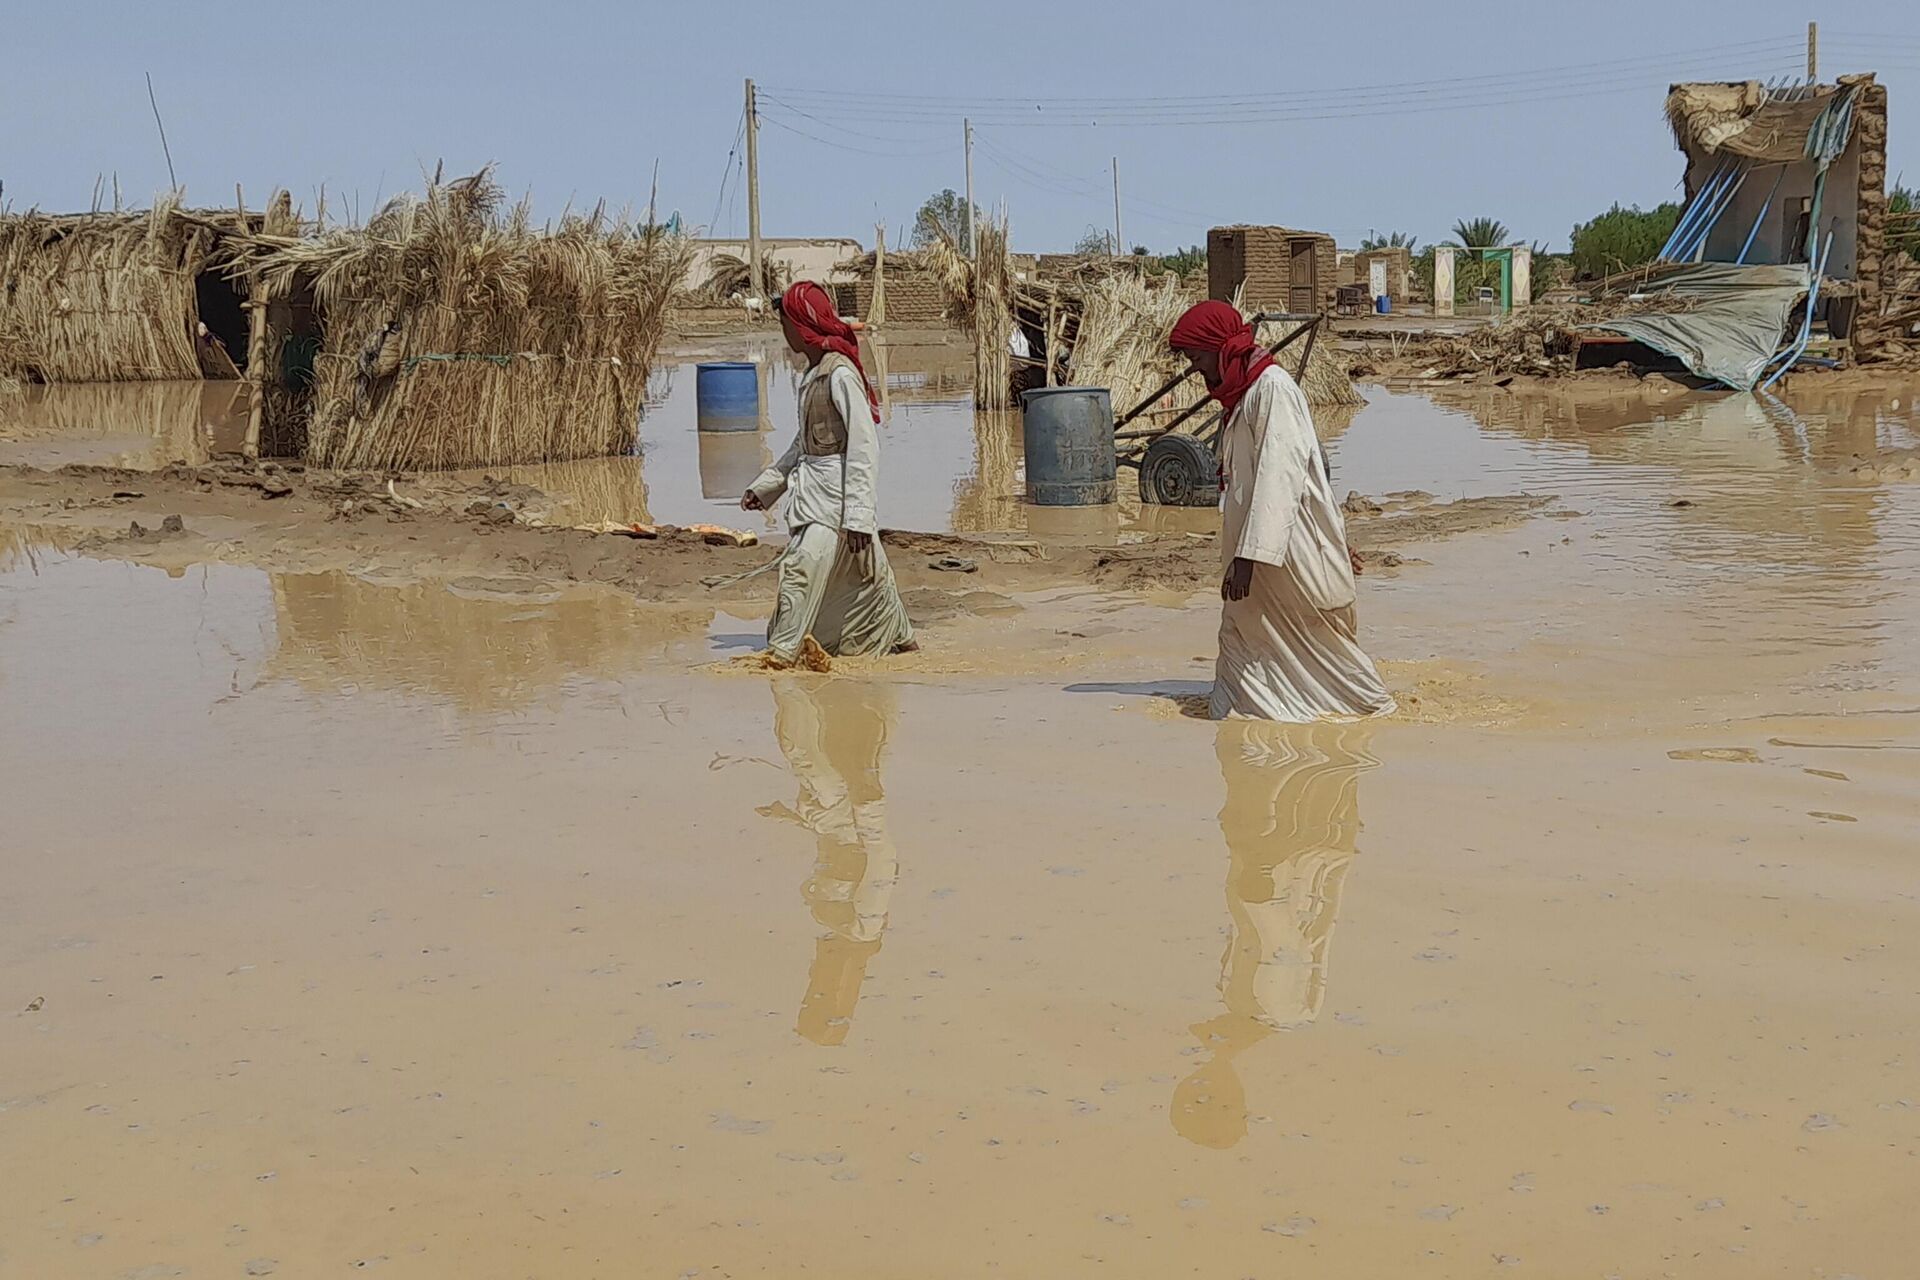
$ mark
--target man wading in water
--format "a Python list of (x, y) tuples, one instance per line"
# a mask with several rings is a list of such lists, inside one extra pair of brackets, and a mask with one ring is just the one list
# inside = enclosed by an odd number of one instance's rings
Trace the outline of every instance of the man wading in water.
[(1172, 329), (1169, 344), (1201, 373), (1227, 418), (1220, 444), (1223, 473), (1223, 609), (1210, 714), (1215, 719), (1234, 717), (1299, 722), (1386, 714), (1396, 705), (1356, 638), (1354, 567), (1306, 400), (1295, 380), (1258, 347), (1251, 328), (1230, 304), (1208, 300), (1188, 310)]
[(768, 633), (768, 658), (778, 666), (794, 665), (809, 636), (828, 654), (836, 656), (899, 652), (918, 648), (877, 533), (876, 498), (878, 447), (875, 394), (862, 368), (853, 329), (837, 315), (824, 288), (802, 280), (774, 301), (788, 346), (810, 362), (799, 389), (799, 432), (789, 449), (751, 484), (740, 502), (744, 510), (768, 510), (785, 493), (791, 541), (780, 561), (777, 602)]

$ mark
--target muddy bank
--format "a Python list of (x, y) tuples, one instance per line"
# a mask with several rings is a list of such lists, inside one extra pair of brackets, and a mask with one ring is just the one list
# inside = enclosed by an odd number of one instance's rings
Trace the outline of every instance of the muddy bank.
[[(172, 466), (156, 472), (77, 466), (48, 471), (22, 467), (0, 469), (0, 523), (34, 528), (82, 553), (174, 569), (213, 560), (283, 571), (350, 570), (420, 578), (482, 577), (612, 587), (646, 600), (759, 598), (770, 588), (767, 576), (739, 578), (777, 556), (777, 545), (718, 545), (702, 532), (660, 525), (657, 536), (642, 539), (547, 525), (548, 497), (535, 488), (493, 480), (470, 485), (438, 476), (395, 480), (268, 465), (257, 469), (238, 466)], [(1196, 532), (1065, 543), (886, 530), (882, 535), (903, 588), (926, 607), (941, 596), (1042, 589), (1080, 583), (1118, 590), (1210, 588), (1218, 573), (1217, 537)], [(1402, 549), (1420, 542), (1517, 523), (1551, 503), (1547, 496), (1511, 495), (1440, 502), (1420, 492), (1349, 502), (1350, 534), (1364, 561), (1390, 570), (1412, 559)]]

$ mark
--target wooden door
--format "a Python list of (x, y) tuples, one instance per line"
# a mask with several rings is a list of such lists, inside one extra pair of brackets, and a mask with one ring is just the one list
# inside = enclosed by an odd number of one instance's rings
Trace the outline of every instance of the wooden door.
[(1318, 310), (1318, 266), (1315, 240), (1300, 236), (1289, 241), (1290, 259), (1290, 284), (1287, 309), (1296, 314), (1312, 314)]

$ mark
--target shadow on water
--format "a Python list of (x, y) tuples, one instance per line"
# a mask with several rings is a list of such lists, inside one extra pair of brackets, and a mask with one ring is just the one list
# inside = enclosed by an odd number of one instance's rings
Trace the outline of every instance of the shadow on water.
[(1209, 720), (1208, 706), (1212, 687), (1212, 681), (1174, 680), (1133, 682), (1083, 682), (1065, 686), (1064, 692), (1086, 694), (1108, 694), (1164, 700), (1174, 705), (1185, 718)]
[(1326, 998), (1331, 941), (1359, 827), (1358, 778), (1378, 763), (1367, 751), (1371, 727), (1363, 724), (1292, 725), (1235, 720), (1221, 725), (1215, 746), (1227, 794), (1218, 819), (1229, 857), (1225, 884), (1230, 933), (1218, 977), (1222, 1011), (1190, 1028), (1209, 1057), (1176, 1086), (1169, 1114), (1176, 1132), (1194, 1144), (1217, 1149), (1232, 1147), (1248, 1133), (1248, 1106), (1236, 1059), (1273, 1034), (1308, 1027), (1320, 1017)]

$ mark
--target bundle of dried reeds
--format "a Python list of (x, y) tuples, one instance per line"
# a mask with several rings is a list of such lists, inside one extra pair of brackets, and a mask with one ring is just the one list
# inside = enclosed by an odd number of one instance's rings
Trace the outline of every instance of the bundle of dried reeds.
[[(1168, 345), (1168, 336), (1180, 315), (1197, 300), (1179, 277), (1166, 275), (1156, 278), (1118, 270), (1081, 285), (1079, 323), (1070, 366), (1074, 382), (1111, 387), (1115, 411), (1123, 413), (1186, 366)], [(1302, 372), (1300, 362), (1305, 350), (1303, 338), (1278, 356), (1281, 366), (1299, 381), (1310, 405), (1318, 407), (1364, 403), (1327, 335), (1315, 341), (1309, 366)], [(1156, 416), (1169, 416), (1183, 410), (1204, 396), (1204, 387), (1197, 376), (1181, 383), (1148, 414), (1142, 425), (1151, 425)], [(1284, 336), (1289, 328), (1265, 327), (1258, 336), (1264, 345)]]
[(181, 217), (178, 196), (168, 196), (146, 211), (107, 211), (74, 215), (49, 215), (33, 210), (0, 218), (0, 376), (50, 382), (198, 379), (202, 368), (195, 344), (196, 274), (219, 266), (221, 239), (207, 223)]
[(428, 469), (525, 464), (624, 453), (632, 448), (653, 357), (691, 250), (683, 239), (608, 216), (604, 209), (563, 217), (557, 227), (535, 228), (526, 201), (508, 210), (489, 170), (467, 178), (429, 185), (424, 195), (397, 197), (363, 227), (339, 227), (308, 237), (256, 234), (242, 243), (233, 273), (258, 281), (269, 300), (310, 296), (324, 335), (314, 366), (305, 456), (317, 464), (347, 469)]
[[(729, 254), (714, 254), (707, 264), (707, 279), (694, 294), (694, 300), (709, 305), (725, 305), (737, 297), (743, 298), (751, 294), (751, 267), (748, 261)], [(789, 271), (784, 263), (763, 256), (762, 271), (765, 287), (769, 294), (779, 293), (789, 282)]]

